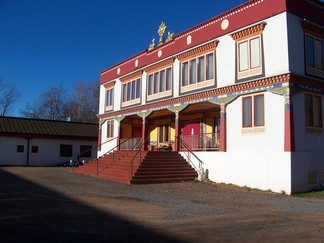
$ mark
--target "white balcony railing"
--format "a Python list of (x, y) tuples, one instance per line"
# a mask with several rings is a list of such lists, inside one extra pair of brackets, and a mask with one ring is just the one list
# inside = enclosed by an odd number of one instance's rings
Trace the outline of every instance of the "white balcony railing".
[[(214, 151), (218, 151), (220, 146), (220, 138), (219, 133), (203, 133), (205, 134), (185, 135), (180, 135), (180, 140), (181, 138), (182, 142), (186, 144), (191, 150), (196, 151), (206, 151), (210, 150)], [(180, 142), (180, 151), (181, 149), (183, 151), (187, 149), (183, 146), (182, 147)]]

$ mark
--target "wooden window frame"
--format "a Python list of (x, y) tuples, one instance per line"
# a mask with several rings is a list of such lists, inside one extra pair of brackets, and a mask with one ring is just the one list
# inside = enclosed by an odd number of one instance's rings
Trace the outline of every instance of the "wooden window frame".
[[(180, 93), (184, 93), (205, 88), (216, 85), (215, 84), (215, 51), (213, 50), (204, 53), (200, 53), (197, 55), (186, 59), (181, 62), (181, 74)], [(212, 56), (212, 61), (213, 59), (212, 68), (212, 75), (213, 76), (208, 79), (209, 75), (208, 70), (209, 65), (208, 58), (211, 54)], [(199, 70), (200, 64), (199, 59), (200, 61), (202, 57), (203, 59), (203, 72), (204, 70), (203, 77), (205, 79), (201, 80), (199, 78)], [(185, 64), (187, 66), (186, 73), (186, 75), (184, 75), (184, 68)], [(194, 73), (196, 77), (192, 77), (191, 73)], [(186, 82), (184, 82), (184, 77), (188, 77), (187, 78)]]
[[(141, 100), (141, 88), (142, 84), (141, 77), (139, 77), (128, 81), (122, 82), (122, 107), (131, 106), (131, 105), (140, 104)], [(135, 87), (135, 91), (134, 89)]]
[(114, 96), (114, 88), (108, 88), (110, 89), (106, 89), (105, 104), (105, 111), (109, 111), (113, 110)]
[[(263, 77), (265, 72), (264, 71), (264, 59), (263, 40), (263, 36), (262, 34), (266, 24), (265, 22), (260, 23), (232, 34), (232, 38), (235, 40), (236, 44), (236, 81), (237, 83), (245, 81), (254, 78)], [(254, 39), (259, 39), (259, 51), (258, 55), (259, 59), (259, 65), (254, 67), (252, 64), (252, 49), (251, 44)], [(241, 62), (240, 51), (240, 44), (247, 42), (247, 56), (246, 54), (247, 62), (247, 69), (241, 70), (240, 67)]]
[[(147, 76), (147, 98), (146, 96), (147, 101), (150, 101), (163, 98), (168, 97), (172, 95), (173, 74), (172, 66), (167, 66), (157, 71), (148, 73)], [(169, 73), (169, 78), (170, 78), (169, 82), (170, 82), (169, 88), (167, 91), (167, 83), (168, 71)], [(164, 76), (162, 82), (161, 81), (161, 77), (164, 72)], [(163, 88), (163, 90), (160, 89)]]
[[(323, 104), (322, 100), (323, 100), (321, 95), (310, 93), (306, 92), (308, 93), (305, 93), (305, 124), (306, 132), (313, 133), (318, 133), (322, 134), (323, 132)], [(316, 98), (319, 98), (320, 102), (320, 108), (318, 109), (319, 113), (318, 115), (316, 112), (314, 99)], [(311, 110), (310, 112), (308, 111), (307, 98), (306, 99), (307, 96), (311, 98)], [(311, 124), (307, 124), (308, 122), (308, 116), (311, 116)], [(317, 127), (316, 124), (319, 123), (319, 124)], [(319, 118), (319, 121), (316, 120)]]
[[(247, 96), (242, 97), (242, 132), (243, 134), (250, 133), (260, 133), (265, 131), (265, 96), (262, 92), (262, 94), (255, 94)], [(256, 98), (258, 97), (262, 97), (262, 105), (263, 103), (262, 110), (262, 124), (255, 124), (257, 123), (256, 119), (258, 115), (257, 114), (256, 103), (257, 105)], [(245, 113), (248, 111), (245, 111), (244, 102), (245, 99), (250, 99), (251, 103), (250, 104), (250, 113), (249, 117), (251, 124), (249, 125), (245, 125)]]
[(105, 121), (107, 122), (107, 132), (106, 136), (107, 134), (107, 139), (110, 139), (114, 137), (114, 120), (113, 119)]
[[(305, 40), (304, 42), (305, 48), (305, 64), (306, 74), (317, 77), (324, 78), (324, 37), (320, 37), (312, 34), (306, 31), (304, 36)], [(308, 54), (310, 51), (307, 44), (307, 37), (311, 38), (313, 41), (312, 55), (314, 65), (308, 65), (309, 61), (308, 57), (310, 56)], [(322, 67), (318, 67), (317, 57), (316, 57), (318, 54), (322, 56), (321, 57)], [(322, 46), (322, 52), (318, 51), (317, 52), (316, 41), (320, 42)]]

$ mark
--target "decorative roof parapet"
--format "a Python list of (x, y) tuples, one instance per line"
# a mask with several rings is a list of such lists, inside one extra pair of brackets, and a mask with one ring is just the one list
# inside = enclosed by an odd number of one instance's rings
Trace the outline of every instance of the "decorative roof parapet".
[(316, 24), (310, 22), (306, 20), (303, 20), (302, 23), (302, 25), (304, 29), (305, 30), (310, 33), (316, 36), (322, 37), (323, 39), (324, 35), (324, 25), (323, 27)]
[(232, 38), (236, 41), (251, 35), (256, 35), (262, 32), (264, 29), (266, 25), (266, 23), (264, 22), (259, 24), (258, 24), (248, 28), (240, 31), (233, 34), (232, 33)]
[(209, 43), (208, 43), (204, 45), (198, 47), (183, 53), (177, 56), (177, 59), (181, 61), (182, 60), (186, 59), (186, 58), (194, 55), (198, 53), (201, 54), (205, 52), (209, 51), (216, 48), (218, 44), (218, 41), (214, 41)]
[(148, 73), (153, 71), (154, 70), (162, 68), (168, 66), (172, 65), (174, 61), (174, 58), (170, 58), (166, 60), (165, 60), (153, 65), (146, 68), (145, 71), (146, 72)]

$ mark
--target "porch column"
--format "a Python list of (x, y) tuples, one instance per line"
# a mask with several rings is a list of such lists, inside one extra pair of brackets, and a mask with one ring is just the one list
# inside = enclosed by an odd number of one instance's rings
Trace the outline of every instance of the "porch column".
[[(121, 121), (126, 117), (124, 116), (118, 116), (120, 117), (115, 117), (114, 120), (118, 123), (117, 136), (117, 150), (120, 150), (121, 133)], [(115, 125), (115, 122), (114, 123)]]
[(142, 118), (142, 141), (143, 147), (142, 145), (142, 150), (145, 150), (145, 143), (144, 145), (146, 138), (146, 118), (144, 115)]
[(285, 104), (285, 108), (284, 121), (285, 119), (284, 126), (284, 151), (287, 152), (294, 152), (295, 150), (295, 142), (294, 127), (293, 108), (291, 93), (289, 88), (287, 88), (287, 91), (285, 95), (284, 93)]
[(175, 144), (175, 151), (179, 151), (179, 138), (180, 140), (179, 133), (180, 135), (179, 128), (179, 112), (177, 112), (179, 111), (175, 112), (175, 137), (176, 135)]
[(101, 133), (102, 131), (101, 124), (99, 124), (98, 140), (98, 151), (101, 151), (101, 137), (102, 137)]
[(121, 121), (118, 121), (118, 132), (117, 145), (118, 145), (117, 150), (120, 150), (120, 146), (121, 134)]
[(220, 104), (221, 109), (220, 120), (220, 150), (218, 151), (225, 152), (226, 152), (226, 105), (227, 104), (224, 103)]

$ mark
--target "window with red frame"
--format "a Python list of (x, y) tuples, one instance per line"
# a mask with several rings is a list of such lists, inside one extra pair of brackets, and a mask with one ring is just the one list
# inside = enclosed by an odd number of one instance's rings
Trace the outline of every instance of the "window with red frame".
[(262, 93), (261, 95), (257, 95), (245, 97), (242, 98), (243, 121), (242, 126), (244, 127), (242, 128), (257, 127), (264, 126), (265, 122), (264, 121), (264, 96)]

